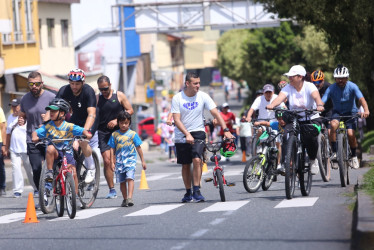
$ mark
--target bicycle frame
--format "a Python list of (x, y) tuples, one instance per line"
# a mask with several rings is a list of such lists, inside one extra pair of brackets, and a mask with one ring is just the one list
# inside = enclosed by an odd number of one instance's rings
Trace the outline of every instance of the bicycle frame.
[[(61, 161), (61, 167), (58, 169), (56, 169), (56, 173), (58, 170), (58, 174), (56, 178), (55, 179), (55, 183), (60, 182), (60, 186), (61, 190), (57, 190), (57, 185), (54, 186), (53, 195), (55, 196), (59, 195), (63, 196), (67, 196), (66, 195), (65, 183), (66, 175), (69, 171), (73, 176), (73, 172), (68, 168), (66, 153), (66, 149), (64, 149), (62, 150), (63, 154), (63, 157)], [(53, 167), (58, 168), (59, 163), (58, 163)]]

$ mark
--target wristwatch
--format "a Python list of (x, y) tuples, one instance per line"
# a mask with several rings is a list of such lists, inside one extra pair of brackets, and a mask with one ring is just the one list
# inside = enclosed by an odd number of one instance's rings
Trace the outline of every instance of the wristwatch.
[(229, 128), (225, 127), (227, 128), (223, 129), (223, 132), (230, 132)]

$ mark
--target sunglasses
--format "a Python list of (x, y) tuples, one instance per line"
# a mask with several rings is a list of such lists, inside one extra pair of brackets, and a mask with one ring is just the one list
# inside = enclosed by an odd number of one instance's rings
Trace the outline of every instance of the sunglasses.
[(108, 87), (100, 88), (98, 89), (102, 92), (103, 91), (108, 91), (109, 89), (109, 85)]
[(313, 81), (313, 84), (318, 85), (322, 83), (322, 80), (318, 81)]
[(35, 85), (37, 87), (38, 87), (44, 82), (28, 82), (28, 85), (31, 87)]

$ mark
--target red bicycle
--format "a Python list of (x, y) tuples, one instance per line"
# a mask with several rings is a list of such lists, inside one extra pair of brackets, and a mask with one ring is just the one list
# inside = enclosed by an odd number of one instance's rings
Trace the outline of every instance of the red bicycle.
[(213, 185), (220, 190), (219, 191), (219, 192), (222, 203), (226, 201), (224, 189), (224, 186), (232, 186), (235, 184), (231, 183), (227, 183), (224, 174), (224, 167), (219, 165), (219, 161), (221, 160), (221, 156), (216, 154), (222, 147), (223, 143), (230, 140), (231, 139), (222, 140), (224, 141), (212, 142), (206, 142), (203, 140), (196, 139), (194, 142), (196, 143), (200, 143), (204, 144), (206, 150), (214, 154), (210, 157), (210, 162), (214, 162), (213, 171), (213, 178), (206, 178), (204, 182), (208, 182), (213, 181)]
[(52, 145), (58, 150), (62, 151), (63, 157), (55, 161), (53, 168), (53, 179), (52, 183), (46, 182), (44, 177), (46, 169), (46, 161), (43, 165), (39, 188), (40, 188), (40, 193), (39, 198), (41, 210), (45, 213), (49, 213), (53, 211), (53, 206), (55, 203), (56, 212), (59, 217), (63, 217), (65, 205), (69, 218), (72, 219), (75, 217), (77, 208), (76, 207), (76, 193), (75, 184), (72, 171), (68, 166), (67, 162), (66, 153), (72, 147), (70, 144), (66, 144), (60, 149), (54, 142), (70, 141), (78, 139), (82, 139), (85, 138), (81, 136), (77, 136), (70, 139), (59, 139), (41, 138), (39, 143), (36, 145), (41, 144)]

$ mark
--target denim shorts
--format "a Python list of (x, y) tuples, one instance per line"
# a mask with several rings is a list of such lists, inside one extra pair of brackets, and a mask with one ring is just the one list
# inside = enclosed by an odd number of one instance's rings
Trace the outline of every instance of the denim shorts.
[[(76, 162), (72, 153), (67, 152), (66, 154), (67, 162), (67, 163), (72, 165), (75, 166), (76, 166)], [(61, 158), (63, 158), (63, 154), (62, 151), (58, 151), (59, 158), (63, 159)]]
[(116, 173), (116, 182), (119, 183), (126, 182), (127, 179), (131, 179), (134, 180), (135, 170), (136, 169), (131, 169), (133, 170), (129, 170), (122, 173)]
[[(356, 130), (357, 126), (357, 120), (356, 118), (352, 119), (350, 119), (348, 118), (350, 120), (346, 121), (345, 122), (345, 124), (347, 129), (351, 129)], [(336, 113), (333, 113), (331, 117), (333, 119), (339, 120), (339, 118), (340, 114)], [(344, 114), (341, 116), (349, 116), (353, 114), (350, 113), (348, 114)], [(345, 120), (347, 120), (347, 118), (345, 118), (342, 119)]]

